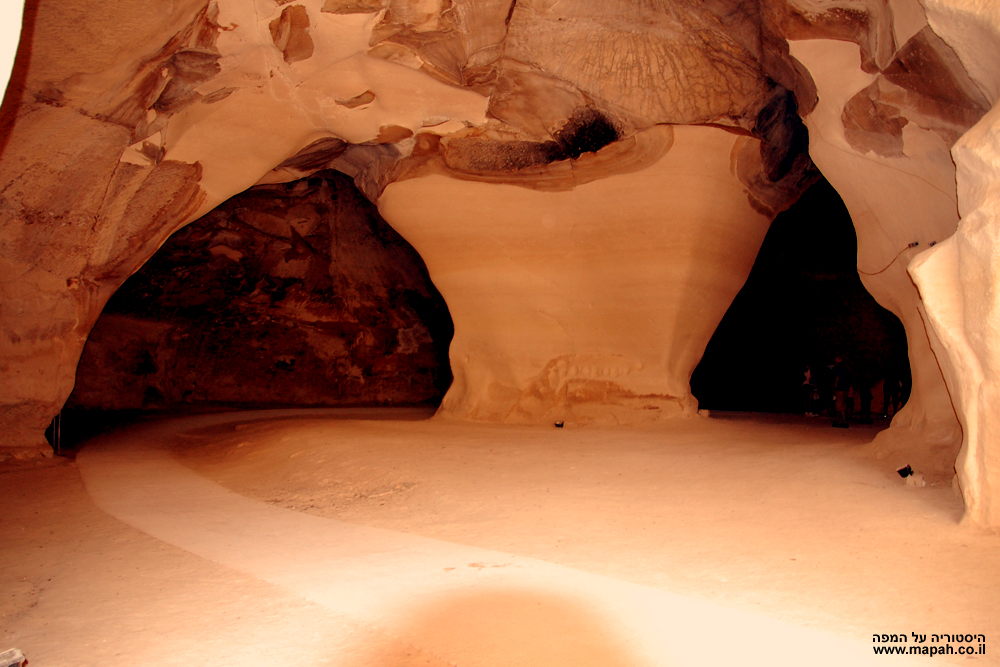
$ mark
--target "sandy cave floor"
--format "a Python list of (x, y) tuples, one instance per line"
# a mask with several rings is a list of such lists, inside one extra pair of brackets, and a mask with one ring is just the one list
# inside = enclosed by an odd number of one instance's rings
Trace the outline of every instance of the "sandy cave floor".
[[(488, 426), (415, 420), (426, 413), (406, 411), (333, 411), (320, 415), (229, 415), (140, 425), (99, 438), (76, 462), (56, 459), (48, 466), (0, 473), (0, 649), (18, 645), (35, 665), (300, 665), (715, 664), (713, 648), (683, 624), (715, 625), (714, 633), (764, 622), (757, 636), (803, 633), (806, 650), (831, 637), (870, 643), (872, 633), (959, 632), (1000, 637), (1000, 538), (960, 526), (961, 504), (948, 485), (913, 488), (869, 454), (874, 428), (831, 429), (821, 420), (738, 416), (674, 421), (642, 428), (596, 429)], [(656, 654), (657, 612), (629, 621), (628, 605), (670, 614), (673, 648)], [(234, 505), (233, 513), (200, 517), (196, 496), (203, 491), (218, 499), (201, 505)], [(782, 647), (765, 644), (747, 664), (779, 664)], [(939, 664), (1000, 664), (990, 656), (933, 658)], [(310, 558), (309, 549), (323, 544), (332, 566)], [(257, 514), (241, 536), (227, 525)], [(165, 452), (161, 461), (143, 453), (154, 443)], [(197, 520), (203, 523), (202, 538), (187, 530)], [(420, 575), (396, 575), (410, 563)], [(907, 660), (911, 658), (878, 656), (878, 662)], [(820, 664), (815, 655), (796, 664)]]

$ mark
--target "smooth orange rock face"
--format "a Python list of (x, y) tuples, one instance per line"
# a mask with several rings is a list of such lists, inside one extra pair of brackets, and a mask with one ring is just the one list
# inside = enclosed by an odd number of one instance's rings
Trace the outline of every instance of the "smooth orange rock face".
[[(438, 173), (389, 184), (379, 202), (380, 213), (420, 252), (453, 317), (456, 329), (450, 353), (455, 380), (439, 411), (446, 416), (508, 422), (626, 423), (691, 413), (698, 407), (687, 382), (718, 322), (745, 281), (771, 220), (752, 208), (737, 174), (737, 154), (750, 139), (712, 127), (656, 127), (647, 132), (672, 138), (661, 155), (649, 156), (642, 168), (557, 191), (461, 180)], [(586, 158), (563, 168), (586, 172)], [(585, 157), (599, 162), (601, 153)]]

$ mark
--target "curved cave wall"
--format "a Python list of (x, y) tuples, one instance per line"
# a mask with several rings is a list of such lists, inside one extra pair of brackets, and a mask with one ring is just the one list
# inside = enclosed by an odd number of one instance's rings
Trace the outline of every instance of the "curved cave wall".
[[(840, 193), (856, 225), (859, 266), (891, 269), (862, 279), (869, 292), (904, 323), (912, 378), (911, 400), (876, 441), (878, 453), (904, 463), (923, 451), (942, 472), (956, 468), (972, 520), (1000, 526), (1000, 480), (995, 462), (997, 378), (996, 137), (1000, 129), (1000, 21), (984, 2), (957, 0), (834, 3), (817, 1), (548, 3), (531, 1), (446, 3), (187, 0), (175, 3), (112, 3), (75, 13), (56, 3), (31, 3), (12, 80), (0, 110), (0, 372), (0, 428), (18, 457), (48, 450), (40, 434), (71, 393), (85, 341), (109, 298), (173, 233), (254, 184), (285, 182), (327, 167), (346, 173), (420, 252), (449, 302), (460, 361), (442, 410), (456, 416), (544, 421), (581, 403), (597, 419), (619, 420), (620, 397), (639, 413), (690, 414), (695, 406), (687, 380), (736, 289), (709, 298), (681, 289), (676, 317), (660, 308), (661, 322), (642, 317), (657, 307), (656, 284), (684, 285), (683, 279), (637, 281), (629, 294), (648, 294), (652, 304), (605, 295), (614, 309), (565, 326), (556, 302), (523, 346), (489, 332), (515, 319), (489, 303), (453, 270), (461, 260), (477, 271), (482, 286), (507, 275), (478, 261), (494, 240), (459, 215), (455, 228), (469, 233), (463, 243), (432, 238), (413, 202), (436, 214), (424, 184), (460, 189), (454, 181), (507, 184), (551, 159), (531, 187), (571, 198), (597, 222), (602, 189), (621, 192), (611, 180), (656, 168), (687, 177), (710, 156), (698, 188), (672, 179), (692, 206), (719, 204), (717, 182), (741, 196), (742, 248), (752, 260), (764, 225), (807, 185), (814, 164)], [(562, 221), (525, 218), (511, 240), (526, 250), (544, 247), (523, 277), (540, 266), (541, 281), (580, 297), (589, 285), (564, 264), (564, 247), (530, 242)], [(611, 173), (593, 150), (613, 158), (627, 141), (661, 145), (664, 160), (639, 159)], [(606, 131), (578, 145), (576, 123), (599, 115), (621, 140), (604, 147)], [(648, 338), (663, 330), (678, 334), (662, 358), (644, 358)], [(508, 293), (514, 316), (533, 317), (528, 289)], [(648, 231), (671, 195), (650, 187)], [(737, 236), (704, 227), (690, 239), (709, 251), (717, 239)], [(753, 263), (738, 261), (725, 282), (742, 285)], [(622, 235), (611, 229), (591, 246), (603, 251)], [(635, 261), (608, 261), (608, 266), (639, 272)], [(668, 130), (678, 142), (639, 140)], [(491, 197), (506, 204), (512, 199), (495, 188)], [(685, 328), (697, 320), (698, 336), (686, 336)], [(452, 269), (453, 286), (437, 279)], [(716, 272), (692, 271), (695, 280)]]
[(811, 369), (813, 382), (823, 387), (827, 369), (839, 355), (850, 369), (856, 391), (872, 390), (875, 412), (882, 412), (881, 384), (887, 377), (901, 379), (903, 398), (909, 395), (910, 378), (905, 330), (897, 317), (879, 305), (863, 286), (857, 268), (857, 238), (850, 215), (834, 188), (824, 179), (811, 186), (795, 204), (775, 218), (765, 238), (750, 275), (717, 328), (690, 383), (702, 409), (795, 413), (806, 412), (801, 388), (806, 367)]
[(417, 253), (387, 225), (345, 174), (324, 170), (298, 182), (252, 187), (176, 233), (110, 300), (87, 341), (67, 408), (110, 410), (171, 410), (215, 406), (250, 407), (437, 404), (451, 381), (447, 351), (453, 328), (448, 312)]

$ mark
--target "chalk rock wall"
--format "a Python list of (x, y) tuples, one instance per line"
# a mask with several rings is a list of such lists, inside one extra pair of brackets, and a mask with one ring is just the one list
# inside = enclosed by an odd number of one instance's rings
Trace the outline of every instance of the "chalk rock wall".
[(3, 305), (0, 326), (0, 428), (9, 447), (49, 450), (42, 431), (72, 390), (76, 366), (87, 335), (112, 291), (162, 243), (179, 221), (193, 215), (205, 199), (198, 184), (200, 165), (159, 158), (142, 166), (122, 163), (121, 157), (133, 140), (135, 118), (115, 115), (114, 102), (95, 112), (67, 102), (49, 83), (132, 61), (136, 53), (182, 27), (191, 8), (181, 3), (153, 7), (125, 6), (106, 32), (97, 17), (111, 24), (114, 12), (94, 6), (56, 7), (50, 4), (27, 3), (25, 32), (0, 117), (0, 188), (0, 301)]
[(956, 234), (931, 250), (914, 259), (910, 269), (920, 289), (928, 321), (940, 342), (940, 355), (964, 432), (964, 441), (956, 466), (970, 518), (975, 522), (991, 526), (1000, 526), (1000, 457), (995, 448), (1000, 439), (997, 416), (1000, 410), (1000, 215), (998, 184), (1000, 180), (1000, 108), (996, 108), (953, 149), (959, 169), (959, 191), (962, 198), (962, 221)]
[[(688, 381), (720, 319), (745, 281), (772, 218), (755, 209), (739, 176), (742, 156), (759, 157), (759, 141), (711, 127), (661, 126), (636, 135), (633, 150), (614, 157), (618, 144), (565, 165), (523, 175), (523, 183), (478, 182), (438, 173), (400, 180), (388, 186), (378, 203), (383, 214), (421, 253), (456, 322), (450, 356), (455, 381), (442, 403), (441, 413), (456, 417), (511, 422), (627, 423), (693, 413), (698, 407)], [(592, 181), (570, 187), (575, 172), (583, 182), (588, 169), (615, 158), (612, 164), (622, 172)]]
[[(101, 3), (82, 0), (71, 5), (28, 2), (23, 39), (0, 119), (0, 300), (3, 304), (0, 326), (0, 426), (7, 448), (47, 450), (42, 431), (70, 394), (83, 345), (109, 296), (175, 231), (258, 181), (269, 171), (321, 140), (320, 149), (343, 158), (346, 170), (400, 154), (390, 143), (400, 140), (400, 131), (380, 128), (435, 126), (427, 132), (453, 130), (452, 118), (481, 122), (487, 101), (480, 95), (443, 84), (416, 70), (367, 55), (374, 14), (324, 12), (316, 1), (287, 7), (272, 2), (208, 1)], [(356, 104), (368, 90), (380, 94), (378, 103)], [(309, 173), (325, 166), (312, 155)], [(340, 150), (347, 144), (366, 144), (351, 151)], [(303, 26), (302, 7), (309, 18), (309, 28)]]
[(0, 347), (5, 381), (0, 384), (0, 424), (12, 446), (42, 447), (41, 430), (69, 395), (82, 345), (109, 296), (174, 232), (253, 184), (289, 181), (329, 167), (350, 175), (370, 200), (377, 200), (387, 184), (420, 170), (444, 168), (462, 177), (503, 182), (511, 172), (549, 165), (572, 172), (574, 160), (661, 123), (713, 123), (755, 138), (756, 156), (745, 153), (741, 175), (750, 205), (767, 216), (787, 205), (810, 179), (806, 134), (796, 113), (815, 102), (809, 81), (769, 23), (741, 3), (683, 1), (653, 6), (621, 0), (604, 3), (470, 1), (444, 4), (397, 0), (362, 3), (333, 0), (186, 0), (166, 5), (152, 0), (115, 4), (79, 0), (70, 6), (30, 2), (15, 74), (3, 107), (0, 180), (3, 184), (0, 278), (4, 306)]
[(790, 46), (793, 56), (807, 67), (817, 86), (819, 103), (804, 119), (810, 131), (810, 156), (843, 199), (855, 223), (858, 239), (858, 270), (864, 284), (878, 302), (898, 316), (906, 328), (913, 387), (910, 401), (876, 441), (877, 452), (902, 465), (909, 463), (941, 478), (949, 477), (963, 436), (934, 350), (939, 341), (921, 316), (921, 298), (905, 269), (908, 262), (920, 251), (946, 239), (957, 229), (958, 212), (954, 165), (949, 151), (954, 142), (988, 110), (990, 105), (981, 87), (973, 81), (953, 48), (932, 31), (919, 4), (897, 2), (890, 13), (878, 10), (878, 3), (871, 3), (863, 23), (832, 11), (797, 17)]
[(275, 406), (290, 405), (412, 404), (439, 400), (450, 381), (447, 352), (452, 327), (444, 302), (431, 284), (419, 256), (382, 219), (345, 174), (322, 172), (293, 184), (257, 186), (233, 198), (174, 235), (110, 300), (87, 341), (67, 407), (109, 409), (175, 409), (191, 405)]
[(815, 92), (766, 22), (726, 3), (511, 3), (503, 48), (487, 68), (470, 73), (454, 63), (446, 68), (432, 38), (392, 37), (454, 84), (491, 85), (487, 123), (440, 138), (418, 135), (410, 152), (387, 175), (388, 184), (376, 190), (381, 213), (419, 250), (454, 317), (456, 331), (450, 355), (455, 379), (438, 414), (491, 421), (621, 423), (694, 413), (697, 407), (688, 380), (719, 320), (745, 280), (770, 220), (816, 178), (797, 108), (815, 103)]
[(992, 3), (928, 1), (928, 19), (935, 30), (948, 39), (976, 82), (995, 106), (951, 148), (957, 169), (958, 203), (961, 219), (956, 234), (913, 259), (908, 268), (920, 290), (925, 317), (940, 343), (936, 351), (963, 428), (963, 443), (955, 466), (967, 510), (967, 521), (995, 529), (1000, 527), (1000, 419), (1000, 267), (1000, 115), (1000, 71), (994, 66), (1000, 56), (1000, 8)]

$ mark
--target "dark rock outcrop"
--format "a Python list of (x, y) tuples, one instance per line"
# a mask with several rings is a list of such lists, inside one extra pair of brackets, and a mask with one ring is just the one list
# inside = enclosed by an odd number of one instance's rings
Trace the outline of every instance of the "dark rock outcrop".
[(438, 401), (450, 382), (447, 351), (452, 325), (443, 301), (431, 284), (418, 254), (380, 218), (372, 205), (360, 195), (349, 178), (336, 172), (323, 172), (291, 184), (259, 186), (237, 196), (176, 234), (112, 297), (86, 343), (68, 407), (96, 409), (175, 409), (185, 406), (227, 405), (260, 407), (294, 405), (409, 404)]

